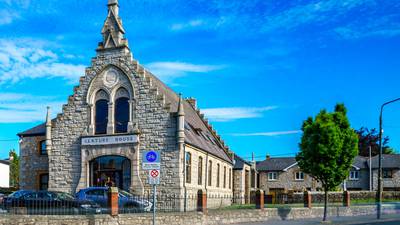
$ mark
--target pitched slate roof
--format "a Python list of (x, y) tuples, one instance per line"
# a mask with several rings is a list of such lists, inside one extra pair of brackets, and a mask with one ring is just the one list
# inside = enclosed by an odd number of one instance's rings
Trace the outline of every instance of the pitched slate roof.
[(245, 164), (249, 166), (251, 166), (251, 164), (243, 159), (237, 155), (235, 153), (234, 158), (235, 161), (233, 169), (235, 170), (239, 170), (243, 169)]
[(10, 165), (10, 161), (8, 160), (0, 160), (0, 162), (1, 164)]
[(365, 169), (369, 167), (368, 166), (367, 162), (368, 158), (361, 156), (356, 156), (352, 165), (356, 167), (361, 169)]
[[(211, 126), (200, 114), (200, 112), (193, 108), (193, 106), (188, 101), (183, 101), (184, 110), (185, 116), (185, 142), (195, 147), (203, 150), (211, 154), (229, 162), (233, 162), (227, 152), (228, 148), (224, 144), (220, 138), (213, 130)], [(157, 87), (160, 93), (165, 96), (165, 102), (170, 103), (170, 112), (175, 113), (178, 111), (179, 97), (173, 90), (168, 87), (154, 75), (147, 71), (146, 70), (146, 74), (151, 76), (153, 82)], [(18, 134), (18, 136), (22, 137), (33, 136), (45, 135), (46, 128), (44, 123), (25, 131)]]
[[(400, 154), (383, 154), (382, 157), (382, 168), (400, 168)], [(379, 155), (372, 157), (372, 168), (374, 169), (378, 169), (379, 165)], [(369, 167), (369, 160), (367, 160), (368, 165)]]
[(46, 129), (45, 123), (43, 123), (36, 126), (25, 131), (21, 132), (17, 134), (20, 137), (37, 136), (45, 135)]
[(296, 161), (294, 157), (278, 157), (276, 158), (270, 158), (263, 161), (257, 162), (256, 167), (258, 171), (282, 171), (292, 165), (296, 163)]

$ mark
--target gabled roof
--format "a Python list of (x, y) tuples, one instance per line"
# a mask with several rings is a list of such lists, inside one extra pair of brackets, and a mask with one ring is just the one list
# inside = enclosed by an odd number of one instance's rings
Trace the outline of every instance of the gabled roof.
[(240, 157), (238, 155), (234, 154), (234, 163), (235, 161), (233, 169), (235, 170), (239, 170), (243, 169), (245, 164), (249, 166), (251, 166), (251, 164)]
[(263, 161), (257, 162), (256, 167), (258, 171), (282, 171), (291, 166), (297, 163), (294, 157), (278, 157), (276, 158), (270, 158)]
[[(400, 168), (400, 154), (383, 154), (382, 157), (382, 168)], [(378, 169), (379, 165), (379, 155), (372, 157), (372, 168), (374, 169)], [(370, 167), (369, 160), (366, 160), (368, 164)]]
[(0, 160), (0, 164), (9, 165), (10, 165), (10, 161), (8, 160)]
[(352, 165), (358, 170), (359, 169), (364, 169), (368, 168), (367, 159), (366, 157), (360, 156), (356, 156)]
[(34, 127), (24, 131), (17, 134), (20, 137), (39, 136), (45, 135), (46, 131), (46, 126), (45, 122)]

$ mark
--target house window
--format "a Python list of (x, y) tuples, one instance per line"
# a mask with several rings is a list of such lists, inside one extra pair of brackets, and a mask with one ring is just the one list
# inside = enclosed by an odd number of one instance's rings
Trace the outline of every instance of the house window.
[(203, 159), (200, 155), (198, 162), (198, 185), (202, 185), (202, 171), (203, 163)]
[(383, 176), (381, 177), (386, 178), (393, 178), (393, 171), (389, 169), (383, 169), (382, 173), (383, 171)]
[(125, 97), (120, 97), (122, 98), (118, 98), (115, 103), (115, 133), (126, 133), (129, 120), (129, 99)]
[(186, 152), (186, 183), (191, 183), (191, 162), (192, 164), (191, 159), (191, 154), (190, 152)]
[(268, 180), (273, 181), (277, 180), (277, 172), (269, 172), (268, 175)]
[(47, 155), (46, 146), (46, 140), (43, 140), (39, 142), (39, 151), (40, 155)]
[(224, 175), (223, 180), (224, 178), (223, 183), (223, 188), (226, 188), (226, 166), (224, 166)]
[(95, 134), (105, 134), (107, 133), (108, 113), (108, 102), (107, 100), (101, 99), (102, 100), (98, 100), (95, 105)]
[(212, 162), (210, 159), (209, 163), (208, 174), (208, 186), (212, 186)]
[(220, 185), (220, 166), (221, 165), (217, 164), (217, 185), (215, 186), (219, 187)]
[(299, 181), (304, 180), (304, 173), (300, 171), (299, 171), (295, 173), (295, 180)]
[(48, 183), (49, 177), (48, 173), (43, 173), (45, 174), (40, 174), (39, 177), (39, 190), (47, 190), (48, 188)]
[(233, 170), (229, 169), (229, 186), (228, 184), (229, 188), (230, 190), (231, 188), (232, 179), (231, 181), (232, 176), (231, 178), (232, 171)]
[(352, 180), (358, 180), (359, 178), (359, 171), (350, 171), (350, 174), (349, 179)]

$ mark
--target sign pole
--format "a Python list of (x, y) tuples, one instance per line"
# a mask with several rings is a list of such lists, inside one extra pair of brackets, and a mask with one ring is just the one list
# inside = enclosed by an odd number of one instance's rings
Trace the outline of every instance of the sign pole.
[(156, 217), (156, 186), (154, 183), (153, 188), (153, 225), (156, 225), (155, 219)]

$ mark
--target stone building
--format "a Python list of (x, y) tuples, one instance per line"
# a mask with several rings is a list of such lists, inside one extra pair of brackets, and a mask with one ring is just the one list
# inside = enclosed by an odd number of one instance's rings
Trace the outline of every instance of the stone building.
[(295, 192), (302, 192), (306, 190), (315, 191), (320, 187), (319, 183), (314, 179), (310, 176), (302, 172), (299, 167), (294, 157), (282, 157), (272, 158), (267, 156), (266, 160), (257, 162), (257, 169), (260, 175), (260, 189), (264, 190), (265, 192), (270, 194), (275, 195), (282, 193)]
[[(267, 159), (263, 161), (257, 162), (257, 171), (259, 172), (260, 188), (267, 193), (274, 195), (281, 193), (296, 192), (300, 192), (306, 190), (314, 191), (321, 190), (321, 185), (311, 177), (300, 170), (294, 157), (271, 158), (267, 156)], [(376, 191), (378, 182), (378, 156), (371, 157), (371, 163), (370, 162), (368, 157), (356, 156), (350, 170), (349, 176), (343, 183), (340, 188), (350, 191)], [(390, 155), (383, 155), (382, 161), (383, 177), (383, 191), (400, 191), (400, 154), (392, 154)]]
[(249, 162), (235, 154), (234, 158), (235, 162), (233, 170), (233, 174), (234, 178), (233, 180), (234, 192), (233, 191), (234, 198), (234, 202), (242, 204), (249, 203), (251, 202), (252, 193), (258, 189), (259, 185), (259, 177), (256, 168), (255, 162)]
[(108, 0), (108, 14), (101, 32), (103, 39), (98, 45), (95, 56), (79, 81), (68, 101), (62, 108), (62, 112), (55, 119), (51, 119), (49, 109), (47, 115), (46, 122), (23, 132), (19, 133), (21, 162), (20, 188), (25, 189), (47, 189), (72, 193), (90, 186), (102, 186), (110, 179), (114, 185), (139, 195), (147, 193), (151, 188), (148, 184), (148, 172), (142, 169), (142, 153), (146, 150), (161, 150), (161, 183), (158, 189), (163, 193), (182, 195), (196, 194), (200, 189), (210, 195), (225, 196), (232, 196), (232, 183), (233, 155), (220, 137), (200, 112), (194, 99), (184, 99), (169, 88), (135, 60), (128, 44), (119, 14), (119, 4), (117, 0)]

